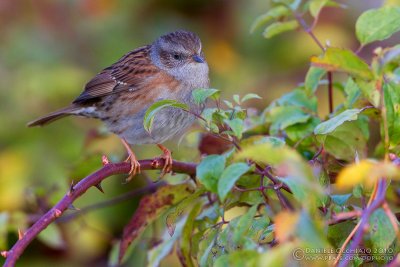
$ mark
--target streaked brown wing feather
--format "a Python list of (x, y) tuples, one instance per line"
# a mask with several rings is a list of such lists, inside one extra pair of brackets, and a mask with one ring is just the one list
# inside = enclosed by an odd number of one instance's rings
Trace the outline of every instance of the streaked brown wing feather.
[(124, 56), (118, 61), (98, 74), (90, 81), (86, 85), (84, 90), (79, 97), (74, 100), (73, 103), (82, 103), (93, 100), (97, 98), (127, 90), (134, 91), (142, 87), (152, 75), (160, 70), (151, 63), (150, 54), (150, 46), (144, 46), (132, 51)]

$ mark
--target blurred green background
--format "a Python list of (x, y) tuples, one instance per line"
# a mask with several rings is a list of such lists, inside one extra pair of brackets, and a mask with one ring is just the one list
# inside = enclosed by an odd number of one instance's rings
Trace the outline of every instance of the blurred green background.
[[(308, 68), (310, 55), (320, 54), (319, 49), (304, 32), (298, 31), (284, 34), (271, 40), (262, 39), (261, 30), (249, 35), (250, 26), (255, 17), (268, 10), (269, 1), (251, 0), (163, 0), (136, 1), (82, 0), (61, 0), (21, 1), (1, 0), (0, 5), (0, 123), (0, 250), (8, 249), (16, 241), (18, 228), (24, 229), (65, 194), (72, 179), (76, 181), (101, 167), (101, 155), (106, 154), (115, 162), (124, 159), (124, 150), (116, 137), (108, 134), (99, 121), (77, 118), (67, 118), (43, 128), (26, 128), (26, 122), (70, 103), (81, 91), (86, 82), (103, 68), (111, 64), (127, 52), (139, 46), (150, 43), (160, 35), (178, 29), (186, 29), (196, 32), (202, 39), (205, 54), (210, 66), (212, 87), (222, 90), (224, 97), (229, 98), (234, 94), (257, 93), (264, 99), (252, 101), (247, 105), (262, 110), (274, 99), (291, 90), (301, 83)], [(60, 266), (105, 266), (112, 242), (120, 236), (124, 225), (130, 218), (138, 202), (137, 198), (106, 208), (100, 209), (73, 220), (66, 224), (62, 223), (48, 229), (28, 247), (20, 262), (20, 266), (47, 266), (55, 262)], [(329, 8), (323, 11), (315, 33), (322, 42), (328, 42), (332, 45), (354, 49), (359, 45), (354, 36), (354, 24), (356, 19), (364, 10), (379, 6), (381, 1), (344, 1), (348, 9)], [(78, 208), (109, 199), (144, 185), (146, 178), (157, 178), (157, 173), (149, 172), (124, 185), (124, 176), (110, 178), (104, 182), (105, 196), (93, 188), (75, 204)], [(198, 161), (201, 155), (194, 153), (198, 144), (196, 134), (188, 134), (178, 146), (176, 140), (167, 144), (174, 152), (174, 157), (179, 160)], [(134, 148), (140, 159), (156, 157), (161, 152), (152, 146), (142, 146)], [(322, 116), (328, 112), (325, 90), (319, 90), (319, 111)], [(367, 60), (372, 50), (367, 47), (362, 54)], [(166, 267), (177, 262), (172, 256)], [(146, 256), (138, 248), (138, 258)], [(336, 104), (341, 97), (336, 93)]]

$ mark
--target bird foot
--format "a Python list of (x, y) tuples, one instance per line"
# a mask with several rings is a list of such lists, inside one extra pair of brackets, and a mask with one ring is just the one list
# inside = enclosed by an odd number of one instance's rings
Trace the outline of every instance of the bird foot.
[(125, 162), (130, 162), (131, 167), (129, 172), (128, 175), (129, 175), (127, 179), (126, 178), (126, 182), (129, 182), (135, 175), (140, 173), (140, 164), (137, 159), (134, 153), (125, 139), (121, 138), (121, 141), (125, 148), (128, 154), (128, 156)]
[(166, 148), (163, 146), (159, 145), (160, 149), (164, 152), (163, 153), (161, 156), (154, 159), (154, 162), (157, 162), (159, 158), (160, 159), (164, 159), (165, 163), (164, 162), (164, 166), (161, 172), (161, 176), (159, 177), (164, 177), (165, 175), (166, 174), (172, 171), (172, 166), (173, 162), (172, 155), (171, 151)]
[(129, 155), (125, 161), (125, 162), (129, 162), (131, 166), (130, 170), (128, 174), (129, 175), (127, 179), (126, 178), (126, 182), (129, 182), (136, 174), (140, 174), (140, 164), (136, 158), (134, 154), (129, 154)]

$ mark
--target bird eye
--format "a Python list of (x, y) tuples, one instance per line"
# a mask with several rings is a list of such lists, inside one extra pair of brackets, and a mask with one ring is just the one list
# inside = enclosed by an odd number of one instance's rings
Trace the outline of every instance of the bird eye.
[(180, 54), (174, 54), (173, 56), (175, 60), (182, 60), (183, 58), (184, 57)]

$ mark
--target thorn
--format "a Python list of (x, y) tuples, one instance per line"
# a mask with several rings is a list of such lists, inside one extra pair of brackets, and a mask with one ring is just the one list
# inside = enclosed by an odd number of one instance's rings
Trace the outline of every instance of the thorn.
[(105, 193), (101, 185), (101, 183), (99, 183), (96, 185), (95, 186), (98, 190), (104, 194)]
[(68, 207), (68, 209), (73, 210), (79, 211), (80, 209), (75, 207), (73, 204), (70, 204)]
[(18, 229), (18, 240), (21, 240), (23, 238), (24, 234), (24, 232), (20, 229)]
[(2, 251), (0, 252), (1, 256), (3, 256), (4, 258), (8, 258), (7, 257), (9, 253), (8, 251)]
[(73, 193), (75, 189), (74, 188), (74, 182), (72, 179), (70, 186), (69, 193), (68, 191), (68, 196), (69, 196)]
[(161, 164), (160, 163), (158, 158), (155, 158), (151, 163), (152, 168), (156, 168), (160, 167)]
[(110, 163), (110, 162), (107, 156), (105, 155), (103, 155), (102, 158), (102, 162), (103, 166), (104, 166)]
[(54, 212), (53, 216), (56, 218), (60, 217), (62, 215), (62, 211), (58, 209), (55, 209)]

